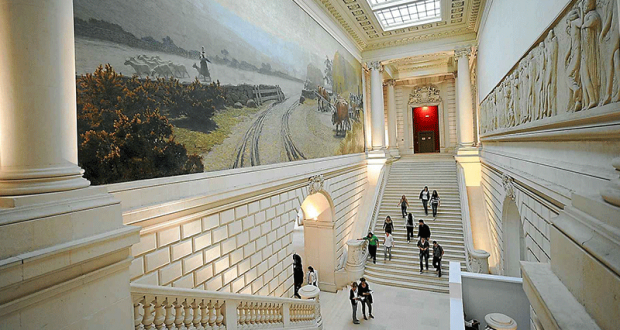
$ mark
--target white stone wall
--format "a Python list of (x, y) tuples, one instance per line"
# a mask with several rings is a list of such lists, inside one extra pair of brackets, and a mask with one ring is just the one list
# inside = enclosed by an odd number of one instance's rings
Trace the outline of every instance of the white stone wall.
[(440, 124), (440, 131), (441, 147), (446, 149), (446, 151), (450, 151), (454, 149), (457, 143), (456, 100), (456, 93), (455, 78), (449, 76), (435, 77), (418, 79), (414, 79), (398, 82), (395, 88), (395, 93), (397, 116), (397, 139), (400, 153), (403, 153), (413, 146), (413, 135), (409, 136), (411, 132), (407, 128), (410, 124), (411, 117), (407, 113), (412, 110), (408, 108), (409, 96), (414, 86), (432, 84), (436, 86), (440, 89), (440, 93), (443, 103), (443, 111), (446, 112), (444, 116), (444, 123), (443, 128)]
[[(558, 210), (534, 192), (515, 185), (515, 200), (523, 228), (525, 239), (526, 253), (525, 257), (526, 261), (549, 262), (550, 258), (550, 238), (549, 230), (551, 217), (557, 216)], [(503, 233), (503, 214), (504, 204), (507, 198), (505, 189), (502, 182), (502, 174), (513, 174), (508, 172), (503, 173), (483, 163), (482, 170), (482, 184), (485, 202), (486, 215), (489, 222), (489, 235), (491, 239), (492, 247), (490, 264), (496, 273), (503, 274)]]
[[(299, 179), (297, 174), (287, 176), (287, 167), (280, 168), (279, 184), (268, 188), (257, 185), (247, 193), (235, 195), (235, 190), (218, 194), (227, 198), (214, 203), (190, 203), (194, 198), (184, 200), (182, 204), (191, 206), (166, 213), (166, 209), (180, 201), (171, 200), (165, 203), (148, 206), (148, 210), (126, 210), (125, 217), (142, 226), (140, 243), (134, 245), (132, 250), (135, 258), (131, 266), (131, 278), (134, 282), (156, 285), (278, 296), (292, 296), (292, 234), (295, 219), (302, 203), (307, 196), (307, 180), (308, 174)], [(342, 257), (367, 186), (366, 164), (354, 158), (346, 166), (326, 168), (324, 190), (331, 198), (334, 206), (335, 224), (336, 260)], [(266, 177), (275, 168), (264, 171), (255, 171), (256, 176)], [(307, 163), (307, 173), (318, 166), (314, 160)], [(333, 166), (339, 165), (338, 161), (326, 161)], [(170, 191), (174, 191), (174, 184), (169, 183)], [(141, 219), (136, 219), (136, 213), (141, 214)]]

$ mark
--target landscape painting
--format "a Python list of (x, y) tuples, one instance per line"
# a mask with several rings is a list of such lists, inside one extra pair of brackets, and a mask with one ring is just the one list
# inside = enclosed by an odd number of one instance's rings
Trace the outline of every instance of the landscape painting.
[(152, 0), (74, 0), (79, 163), (93, 185), (262, 165), (364, 152), (361, 64), (292, 0)]

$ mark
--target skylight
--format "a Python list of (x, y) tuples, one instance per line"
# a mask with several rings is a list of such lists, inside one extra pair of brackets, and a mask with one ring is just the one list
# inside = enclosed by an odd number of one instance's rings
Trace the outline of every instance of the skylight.
[(386, 31), (423, 24), (440, 21), (441, 19), (441, 11), (440, 4), (441, 0), (367, 0), (372, 10), (384, 31)]

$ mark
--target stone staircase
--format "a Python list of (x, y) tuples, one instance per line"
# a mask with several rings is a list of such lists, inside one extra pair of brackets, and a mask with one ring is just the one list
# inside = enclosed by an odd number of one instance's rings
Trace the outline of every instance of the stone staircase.
[[(373, 232), (380, 238), (380, 245), (377, 252), (377, 263), (373, 264), (370, 260), (366, 262), (365, 275), (369, 282), (414, 289), (444, 293), (448, 293), (448, 273), (449, 261), (459, 261), (463, 270), (466, 270), (466, 259), (456, 167), (454, 157), (446, 155), (417, 155), (403, 158), (393, 163), (384, 190), (375, 227)], [(402, 194), (406, 195), (410, 206), (406, 212), (414, 214), (416, 228), (413, 235), (417, 237), (417, 221), (422, 218), (431, 230), (430, 245), (434, 239), (444, 248), (444, 256), (442, 262), (442, 277), (438, 278), (432, 267), (432, 250), (429, 260), (429, 272), (419, 273), (419, 257), (416, 238), (408, 244), (406, 238), (405, 220), (402, 216), (398, 203)], [(432, 211), (429, 205), (429, 216), (425, 215), (422, 203), (419, 199), (419, 193), (426, 184), (430, 191), (437, 190), (441, 199), (441, 203), (436, 219), (433, 220)], [(383, 262), (383, 222), (389, 214), (394, 222), (394, 232), (395, 246), (392, 250), (392, 261)]]

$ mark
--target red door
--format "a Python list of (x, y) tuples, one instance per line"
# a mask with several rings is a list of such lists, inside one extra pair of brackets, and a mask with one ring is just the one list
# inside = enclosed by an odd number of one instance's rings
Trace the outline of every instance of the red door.
[[(427, 106), (421, 107), (413, 108), (414, 142), (414, 153), (429, 152), (439, 152), (439, 131), (438, 108), (437, 106)], [(433, 132), (432, 136), (434, 144), (431, 149), (428, 148), (427, 139), (430, 139), (429, 132)], [(420, 147), (421, 143), (426, 146), (422, 151)]]

